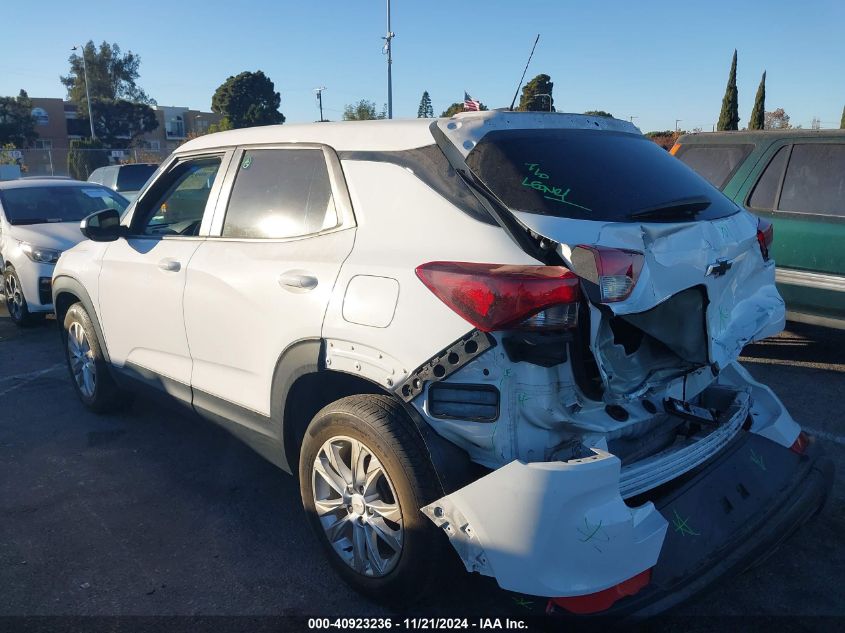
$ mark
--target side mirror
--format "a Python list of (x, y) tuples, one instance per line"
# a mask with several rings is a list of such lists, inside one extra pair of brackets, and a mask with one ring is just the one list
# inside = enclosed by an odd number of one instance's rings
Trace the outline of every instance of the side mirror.
[(118, 211), (114, 209), (104, 209), (88, 216), (81, 221), (80, 226), (80, 230), (85, 237), (93, 241), (102, 242), (107, 242), (114, 241), (126, 234), (126, 229), (120, 223), (120, 215)]

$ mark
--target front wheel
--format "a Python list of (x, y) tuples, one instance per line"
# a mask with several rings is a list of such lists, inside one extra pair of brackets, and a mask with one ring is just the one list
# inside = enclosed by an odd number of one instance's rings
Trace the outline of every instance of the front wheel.
[(448, 545), (445, 538), (419, 509), (443, 495), (427, 451), (413, 424), (398, 404), (386, 396), (364, 395), (343, 398), (322, 409), (308, 427), (301, 450), (299, 473), (302, 501), (310, 522), (335, 569), (355, 589), (374, 598), (391, 602), (415, 600), (423, 596), (435, 569), (441, 569)]
[(42, 313), (31, 313), (28, 308), (27, 304), (20, 281), (15, 271), (11, 266), (7, 266), (3, 273), (3, 285), (5, 296), (7, 310), (12, 321), (17, 325), (21, 327), (26, 327), (43, 321), (45, 315)]
[(91, 410), (98, 413), (113, 411), (120, 407), (125, 400), (124, 395), (115, 382), (102, 352), (101, 345), (90, 317), (81, 303), (75, 303), (67, 311), (63, 324), (62, 337), (65, 344), (65, 354), (74, 388), (81, 401)]

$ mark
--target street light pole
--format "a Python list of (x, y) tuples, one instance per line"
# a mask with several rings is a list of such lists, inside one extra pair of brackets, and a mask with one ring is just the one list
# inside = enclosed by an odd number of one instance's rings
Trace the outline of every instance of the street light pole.
[(391, 30), (391, 5), (390, 0), (387, 0), (387, 33), (384, 38), (385, 42), (383, 51), (387, 56), (387, 79), (388, 101), (388, 118), (392, 120), (392, 40), (395, 35)]
[(675, 132), (678, 132), (679, 130), (678, 124), (683, 120), (679, 119), (676, 119), (675, 122)]
[(552, 97), (550, 94), (546, 93), (540, 93), (535, 96), (540, 97), (546, 97), (548, 100), (549, 112), (552, 112)]
[(97, 138), (96, 137), (94, 130), (93, 118), (91, 105), (89, 83), (87, 73), (87, 65), (85, 59), (85, 50), (83, 45), (75, 46), (70, 50), (76, 51), (78, 47), (81, 52), (85, 85), (87, 106), (89, 117), (90, 128), (92, 140)]
[(322, 86), (314, 89), (315, 94), (316, 92), (319, 107), (320, 115), (320, 122), (324, 122), (323, 114), (322, 99), (322, 91), (326, 90), (326, 86)]

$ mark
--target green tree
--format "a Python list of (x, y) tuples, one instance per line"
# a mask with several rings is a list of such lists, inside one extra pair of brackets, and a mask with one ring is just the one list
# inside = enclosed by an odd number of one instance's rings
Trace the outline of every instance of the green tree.
[(843, 107), (843, 111), (840, 124), (840, 129), (845, 129), (845, 107)]
[(555, 111), (554, 107), (553, 92), (553, 83), (549, 75), (545, 74), (538, 74), (523, 87), (518, 109), (530, 111)]
[(721, 131), (726, 130), (738, 130), (739, 117), (738, 112), (738, 92), (736, 82), (737, 52), (735, 48), (733, 56), (727, 85), (724, 97), (722, 103), (721, 110), (717, 125), (717, 130)]
[[(464, 112), (464, 102), (455, 102), (442, 112), (440, 116), (447, 118), (459, 113)], [(478, 102), (480, 103), (479, 107), (480, 111), (486, 111), (490, 109), (483, 103)]]
[(601, 110), (592, 110), (584, 112), (584, 115), (599, 116), (601, 117), (614, 118), (613, 115), (608, 112)]
[(423, 92), (419, 106), (418, 111), (417, 118), (433, 118), (434, 115), (432, 103), (428, 92), (427, 90)]
[(245, 71), (235, 76), (231, 76), (217, 88), (212, 98), (211, 108), (212, 112), (223, 114), (235, 129), (240, 128), (285, 123), (285, 116), (279, 111), (280, 103), (280, 94), (275, 91), (274, 83), (259, 69), (255, 72)]
[(103, 148), (102, 142), (98, 139), (75, 139), (70, 141), (70, 148), (68, 154), (68, 169), (70, 176), (78, 180), (86, 180), (95, 169), (109, 164), (109, 158), (107, 153)]
[(765, 90), (766, 72), (764, 71), (756, 94), (754, 104), (749, 122), (749, 130), (761, 130), (765, 129)]
[(214, 133), (234, 129), (231, 123), (228, 118), (224, 116), (218, 123), (213, 123), (208, 126), (207, 133)]
[(7, 143), (3, 144), (0, 144), (0, 165), (19, 165), (19, 159), (13, 157), (12, 151), (18, 149), (14, 143)]
[(149, 97), (137, 84), (141, 58), (130, 51), (123, 53), (118, 44), (102, 42), (98, 50), (91, 40), (79, 52), (84, 55), (85, 65), (84, 69), (82, 56), (75, 52), (69, 57), (70, 71), (68, 75), (60, 77), (60, 81), (67, 88), (69, 101), (76, 105), (81, 116), (87, 114), (87, 102), (85, 84), (86, 69), (91, 99), (125, 100), (136, 103), (155, 105), (155, 100)]
[(149, 105), (122, 100), (101, 99), (92, 97), (92, 112), (94, 120), (94, 128), (97, 138), (103, 140), (108, 147), (115, 148), (124, 148), (129, 146), (140, 136), (157, 128), (158, 124), (154, 111)]
[(355, 103), (346, 105), (344, 109), (343, 120), (348, 121), (371, 120), (386, 119), (386, 105), (381, 111), (377, 111), (375, 102), (363, 99)]
[(33, 143), (38, 136), (35, 130), (35, 122), (32, 116), (32, 103), (27, 94), (24, 90), (20, 90), (18, 97), (0, 97), (0, 145), (10, 144), (19, 148), (25, 147)]

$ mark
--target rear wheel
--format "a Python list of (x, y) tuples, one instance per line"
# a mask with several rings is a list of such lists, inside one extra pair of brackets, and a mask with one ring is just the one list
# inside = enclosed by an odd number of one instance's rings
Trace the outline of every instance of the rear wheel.
[(398, 404), (386, 396), (366, 395), (343, 398), (321, 410), (310, 424), (302, 445), (299, 471), (302, 500), (310, 522), (335, 569), (353, 588), (374, 598), (390, 601), (413, 601), (423, 595), (435, 569), (441, 568), (448, 544), (442, 534), (426, 519), (419, 509), (443, 495), (427, 452), (411, 421)]
[(66, 359), (74, 388), (81, 401), (91, 410), (100, 413), (112, 411), (120, 407), (125, 400), (124, 395), (115, 382), (103, 355), (101, 346), (89, 315), (81, 303), (75, 303), (67, 311), (63, 324), (62, 337), (64, 341)]
[(29, 326), (43, 321), (45, 316), (43, 313), (31, 313), (28, 308), (27, 304), (20, 281), (13, 267), (7, 266), (3, 274), (3, 286), (5, 295), (6, 305), (10, 318), (16, 325), (23, 327)]

